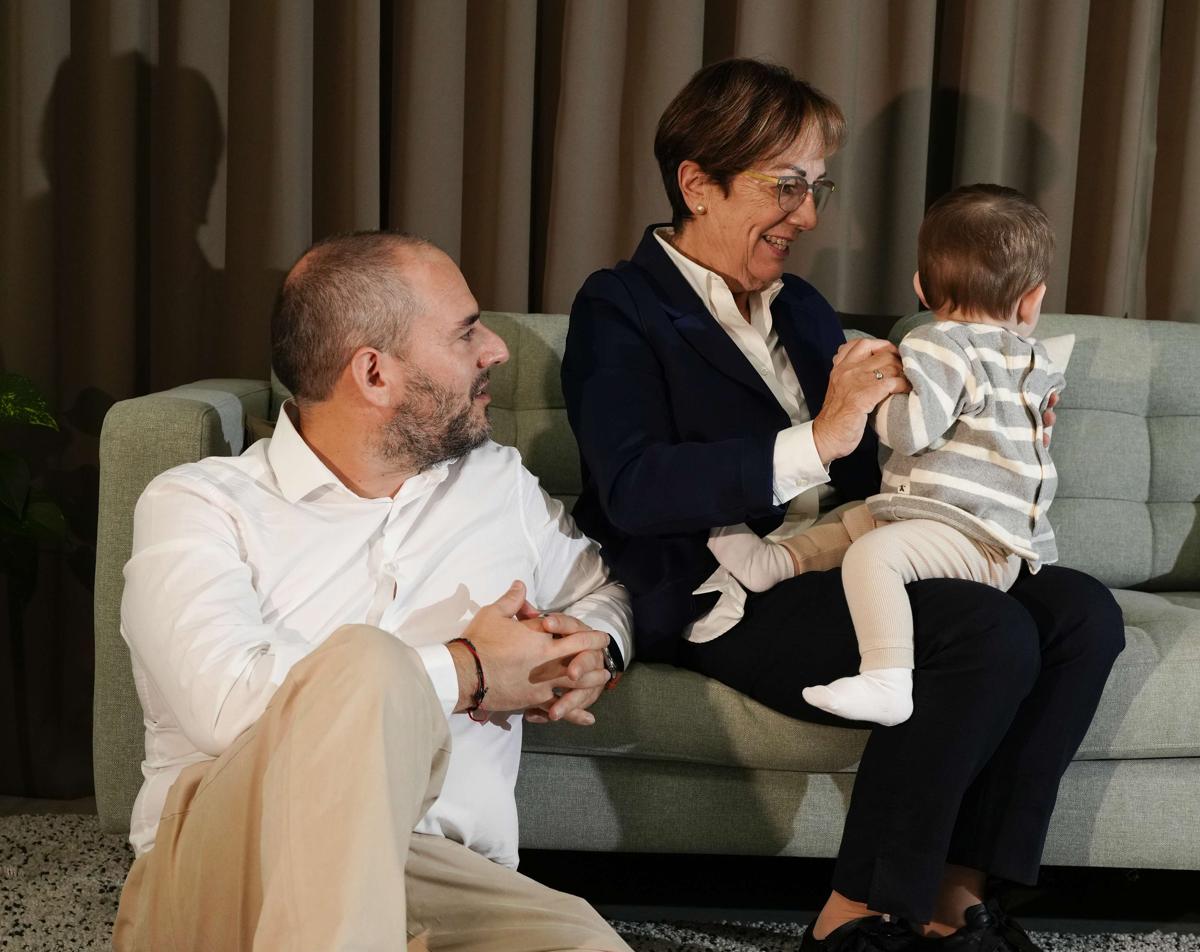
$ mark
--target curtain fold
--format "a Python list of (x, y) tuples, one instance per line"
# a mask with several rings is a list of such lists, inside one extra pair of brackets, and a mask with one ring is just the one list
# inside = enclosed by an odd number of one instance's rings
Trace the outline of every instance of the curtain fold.
[[(224, 236), (225, 193), (213, 196), (225, 152), (225, 117), (214, 84), (214, 76), (223, 80), (229, 62), (226, 54), (203, 71), (189, 64), (191, 51), (224, 50), (224, 29), (215, 38), (183, 3), (160, 4), (157, 40), (158, 64), (143, 64), (151, 77), (149, 181), (171, 185), (149, 189), (148, 275), (150, 306), (137, 335), (147, 342), (149, 387), (156, 389), (201, 376), (223, 359), (227, 343), (215, 329), (226, 325), (223, 268), (212, 263), (224, 258), (224, 243), (207, 255), (200, 236), (207, 224), (209, 234)], [(214, 5), (217, 22), (228, 24), (228, 8)], [(212, 228), (210, 209), (215, 209), (218, 220)]]
[[(1072, 220), (1084, 84), (1083, 74), (1090, 20), (1088, 0), (1062, 0), (1049, 4), (1028, 0), (972, 0), (946, 5), (940, 87), (953, 99), (954, 165), (952, 180), (938, 183), (938, 193), (959, 183), (996, 182), (1019, 188), (1041, 205), (1056, 230), (1057, 248), (1048, 282), (1046, 310), (1063, 311), (1068, 296), (1067, 279), (1073, 233)], [(944, 114), (937, 121), (951, 121)]]
[(381, 10), (377, 0), (320, 0), (315, 4), (314, 35), (322, 40), (313, 44), (313, 125), (311, 141), (313, 159), (312, 231), (315, 236), (380, 227), (380, 71), (381, 67), (380, 44)]
[(312, 7), (271, 0), (249, 4), (229, 3), (229, 71), (227, 199), (224, 214), (226, 253), (224, 264), (225, 308), (212, 316), (211, 333), (225, 342), (226, 358), (221, 375), (259, 377), (268, 358), (269, 313), (283, 272), (310, 241), (312, 214)]
[(1067, 298), (1077, 312), (1146, 317), (1146, 255), (1155, 165), (1158, 87), (1164, 24), (1162, 0), (1112, 0), (1090, 17), (1087, 49), (1074, 220)]
[[(497, 310), (527, 311), (530, 305), (530, 239), (534, 186), (533, 166), (537, 48), (537, 0), (472, 0), (468, 10), (466, 86), (468, 92), (464, 113), (464, 158), (460, 187), (464, 214), (460, 264), (472, 289), (488, 289), (487, 306)], [(453, 189), (455, 183), (448, 180), (443, 187)]]
[[(1200, 233), (1200, 11), (1192, 0), (451, 0), (7, 0), (0, 10), (0, 369), (30, 374), (49, 395), (64, 428), (36, 463), (66, 506), (77, 544), (71, 558), (49, 572), (33, 614), (72, 677), (83, 678), (90, 618), (87, 555), (95, 524), (96, 445), (102, 416), (111, 401), (209, 376), (266, 376), (271, 305), (285, 270), (311, 241), (336, 231), (387, 226), (426, 235), (459, 261), (483, 309), (565, 311), (586, 274), (630, 255), (645, 225), (670, 215), (651, 147), (660, 111), (698, 67), (730, 55), (763, 56), (785, 65), (837, 99), (849, 117), (850, 137), (828, 167), (839, 188), (818, 229), (797, 242), (788, 268), (808, 278), (846, 314), (892, 316), (911, 311), (916, 231), (927, 203), (958, 184), (996, 180), (1025, 190), (1046, 209), (1058, 238), (1046, 308), (1136, 318), (1200, 321), (1200, 273), (1191, 260)], [(87, 686), (65, 680), (46, 694), (43, 719), (78, 748)], [(87, 782), (60, 765), (44, 770), (60, 792)]]
[(562, 69), (549, 196), (549, 218), (541, 310), (567, 311), (577, 289), (591, 271), (630, 256), (645, 226), (671, 216), (653, 154), (653, 135), (659, 116), (674, 94), (703, 63), (703, 4), (698, 0), (577, 0), (566, 4), (562, 40)]
[(391, 148), (389, 225), (427, 237), (457, 261), (460, 257), (464, 207), (461, 190), (464, 162), (462, 129), (466, 95), (465, 59), (468, 4), (465, 0), (446, 0), (434, 4), (424, 0), (398, 0), (393, 5)]
[(1196, 68), (1200, 51), (1200, 6), (1192, 0), (1166, 0), (1162, 33), (1162, 62), (1157, 109), (1159, 127), (1149, 242), (1147, 246), (1147, 315), (1160, 319), (1200, 322), (1200, 268), (1196, 268), (1194, 253), (1200, 242), (1200, 111), (1200, 69)]

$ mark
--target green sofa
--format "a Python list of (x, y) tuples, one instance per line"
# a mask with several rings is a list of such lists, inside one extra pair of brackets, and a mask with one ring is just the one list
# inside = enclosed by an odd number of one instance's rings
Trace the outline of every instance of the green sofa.
[[(1077, 334), (1053, 448), (1062, 481), (1051, 514), (1064, 564), (1090, 572), (1115, 589), (1126, 619), (1128, 637), (1091, 729), (1064, 779), (1045, 859), (1052, 864), (1200, 869), (1200, 372), (1200, 326), (1070, 315), (1043, 317), (1041, 335)], [(592, 729), (555, 725), (528, 727), (518, 790), (522, 845), (531, 848), (834, 856), (866, 732), (797, 723), (692, 672), (635, 662), (619, 689), (600, 700)], [(99, 815), (105, 830), (124, 831), (141, 778), (142, 718), (118, 624), (123, 565), (129, 555), (133, 504), (152, 476), (177, 463), (242, 450), (246, 417), (269, 417), (278, 409), (279, 393), (268, 381), (211, 380), (115, 404), (105, 421), (101, 443), (101, 490), (96, 592), (95, 782)], [(492, 378), (495, 439), (517, 446), (547, 489), (570, 505), (579, 486), (578, 459), (560, 393), (558, 365), (567, 326), (563, 316), (490, 314), (484, 320), (506, 338), (513, 356)]]

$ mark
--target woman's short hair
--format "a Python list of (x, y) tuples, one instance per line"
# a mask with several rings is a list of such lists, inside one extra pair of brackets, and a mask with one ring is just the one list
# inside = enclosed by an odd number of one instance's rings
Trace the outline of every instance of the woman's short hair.
[(320, 402), (330, 397), (337, 380), (356, 350), (365, 346), (396, 355), (403, 353), (409, 324), (420, 304), (404, 276), (400, 252), (433, 248), (425, 239), (396, 232), (358, 232), (329, 236), (313, 245), (287, 275), (277, 299), (271, 323), (272, 365), (277, 377), (292, 393), (298, 403)]
[(990, 184), (977, 184), (956, 189), (936, 201), (927, 212), (918, 234), (918, 272), (926, 303), (934, 312), (946, 307), (962, 313), (1006, 317), (1014, 312), (1023, 294), (1043, 283), (1048, 273), (1054, 247), (1054, 234), (1044, 211), (1016, 189)]
[(802, 136), (810, 136), (825, 156), (835, 152), (843, 142), (846, 129), (845, 117), (836, 103), (783, 67), (750, 58), (723, 60), (700, 69), (669, 104), (659, 120), (654, 147), (672, 212), (672, 224), (677, 228), (692, 216), (678, 184), (678, 166), (687, 159), (695, 162), (727, 193), (732, 177), (785, 151)]

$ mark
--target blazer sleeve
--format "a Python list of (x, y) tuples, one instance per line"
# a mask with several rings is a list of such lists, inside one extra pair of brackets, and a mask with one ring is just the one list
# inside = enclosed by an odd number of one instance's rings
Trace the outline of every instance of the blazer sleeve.
[[(618, 273), (602, 270), (588, 279), (573, 304), (562, 370), (568, 413), (586, 470), (596, 484), (600, 504), (611, 525), (629, 536), (699, 532), (780, 513), (772, 494), (772, 459), (776, 432), (709, 441), (678, 439), (672, 407), (689, 399), (689, 389), (711, 385), (704, 380), (691, 379), (672, 387), (665, 363), (671, 359), (656, 348), (632, 294)], [(656, 308), (656, 302), (645, 302), (647, 308)]]

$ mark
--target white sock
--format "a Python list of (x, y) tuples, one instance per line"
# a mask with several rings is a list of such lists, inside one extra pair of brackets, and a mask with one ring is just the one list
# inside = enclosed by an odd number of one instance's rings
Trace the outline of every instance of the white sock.
[(755, 592), (765, 591), (779, 582), (794, 576), (795, 568), (791, 555), (782, 546), (762, 539), (744, 524), (722, 527), (711, 530), (708, 547), (720, 564), (730, 571), (739, 582), (749, 590)]
[(852, 677), (841, 678), (828, 685), (813, 686), (803, 689), (802, 696), (811, 705), (832, 714), (851, 720), (876, 722), (884, 726), (893, 726), (906, 720), (912, 715), (912, 671), (908, 668), (885, 668), (871, 670)]

